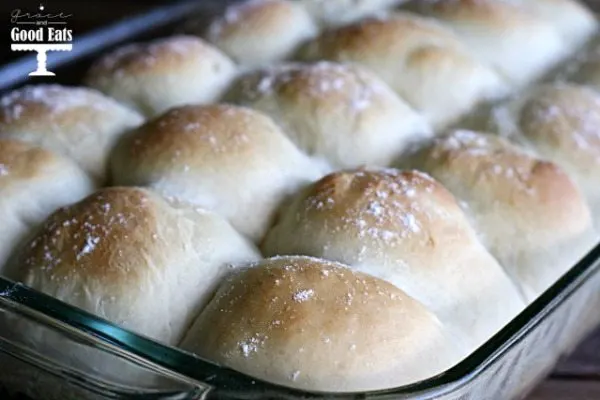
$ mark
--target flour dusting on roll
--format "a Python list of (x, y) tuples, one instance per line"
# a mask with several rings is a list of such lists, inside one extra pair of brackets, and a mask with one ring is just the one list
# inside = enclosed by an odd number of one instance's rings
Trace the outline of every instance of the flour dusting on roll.
[(431, 137), (431, 129), (423, 118), (401, 99), (383, 82), (369, 71), (358, 66), (326, 62), (312, 64), (285, 64), (245, 74), (232, 86), (225, 99), (265, 112), (274, 119), (297, 146), (310, 155), (323, 158), (336, 168), (348, 168), (366, 165), (385, 166), (401, 155), (410, 144)]
[(236, 66), (225, 54), (197, 37), (191, 36), (179, 35), (143, 43), (128, 44), (104, 55), (92, 65), (85, 78), (86, 83), (145, 115), (151, 117), (161, 113), (172, 107), (188, 104), (200, 104), (211, 103), (219, 97), (236, 74)]
[[(600, 54), (597, 17), (581, 0), (228, 0), (201, 7), (172, 35), (117, 46), (91, 63), (80, 87), (38, 84), (0, 95), (0, 275), (31, 288), (51, 303), (92, 318), (101, 329), (127, 338), (128, 332), (197, 355), (217, 369), (233, 369), (249, 379), (287, 387), (280, 392), (306, 391), (347, 397), (377, 394), (453, 374), (452, 369), (524, 316), (523, 311), (566, 274), (600, 241)], [(34, 351), (74, 370), (88, 370), (123, 387), (161, 388), (157, 374), (62, 337), (17, 316), (0, 312), (0, 336), (24, 339)], [(0, 365), (0, 378), (58, 397), (69, 389), (43, 379), (32, 387), (29, 370)]]
[[(199, 32), (209, 41), (226, 53), (243, 66), (250, 67), (262, 66), (285, 59), (291, 55), (301, 43), (317, 34), (317, 26), (308, 12), (294, 1), (280, 0), (250, 0), (228, 6), (223, 15), (211, 22), (205, 32)], [(199, 21), (199, 26), (205, 27), (205, 21)]]
[(485, 250), (455, 199), (445, 188), (425, 174), (415, 171), (403, 171), (388, 169), (359, 170), (332, 173), (295, 196), (281, 211), (277, 222), (267, 235), (262, 247), (265, 255), (302, 254), (343, 262), (361, 271), (389, 281), (434, 311), (443, 322), (461, 331), (474, 350), (510, 321), (525, 306), (521, 295), (494, 258)]
[(14, 272), (2, 267), (5, 262), (20, 243), (38, 227), (52, 212), (61, 207), (77, 202), (89, 194), (94, 190), (94, 184), (81, 168), (70, 159), (26, 143), (10, 139), (0, 139), (0, 273), (14, 280)]
[(148, 186), (167, 196), (207, 208), (225, 216), (239, 231), (255, 240), (260, 240), (268, 227), (279, 203), (288, 195), (322, 175), (321, 166), (297, 149), (271, 119), (261, 113), (242, 107), (222, 104), (207, 106), (187, 106), (173, 109), (144, 125), (123, 139), (113, 155), (111, 164), (114, 182), (118, 184)]
[(531, 156), (506, 140), (493, 135), (463, 130), (456, 130), (436, 139), (414, 154), (402, 164), (427, 172), (452, 192), (462, 203), (466, 212), (471, 218), (483, 242), (521, 289), (529, 301), (533, 301), (554, 283), (588, 253), (600, 238), (593, 229), (590, 211), (583, 195), (575, 184), (560, 167), (553, 163)]
[(232, 228), (225, 220), (207, 211), (170, 204), (157, 194), (139, 188), (107, 188), (94, 193), (80, 202), (59, 210), (51, 215), (42, 227), (11, 261), (18, 268), (21, 281), (31, 287), (138, 333), (171, 345), (177, 344), (192, 321), (209, 299), (221, 279), (233, 269), (229, 265), (257, 260), (258, 254), (255, 248)]
[(395, 5), (405, 2), (407, 0), (293, 0), (303, 6), (325, 27), (337, 26), (347, 24), (388, 10)]
[(435, 1), (416, 1), (412, 3), (413, 8), (435, 18), (453, 30), (463, 42), (477, 57), (495, 68), (506, 78), (518, 87), (524, 86), (545, 73), (568, 55), (570, 47), (557, 28), (545, 18), (523, 4), (500, 0), (437, 0)]
[(352, 270), (341, 264), (305, 257), (280, 257), (261, 261), (235, 273), (224, 282), (215, 296), (187, 334), (182, 347), (210, 360), (267, 381), (301, 389), (334, 392), (364, 391), (391, 388), (429, 378), (444, 371), (462, 359), (465, 351), (445, 326), (422, 305), (389, 283)]
[(34, 85), (15, 90), (0, 98), (0, 138), (11, 138), (28, 142), (66, 156), (74, 160), (98, 183), (104, 183), (106, 177), (107, 159), (114, 144), (123, 133), (141, 124), (144, 120), (141, 116), (98, 92), (91, 89), (53, 85)]
[(544, 158), (553, 161), (566, 171), (577, 184), (586, 196), (592, 210), (596, 228), (600, 229), (600, 160), (600, 95), (592, 89), (575, 84), (555, 83), (536, 86), (517, 96), (512, 100), (493, 108), (486, 122), (480, 124), (481, 129), (499, 133), (508, 137), (535, 152)]
[(598, 30), (598, 21), (594, 12), (590, 9), (581, 0), (512, 0), (518, 1), (520, 5), (529, 9), (534, 14), (543, 18), (559, 31), (560, 35), (566, 39), (568, 45), (573, 51), (578, 50), (580, 46), (592, 37)]
[(395, 13), (387, 17), (371, 18), (349, 25), (327, 31), (301, 48), (298, 55), (300, 59), (313, 61), (322, 59), (341, 62), (351, 62), (359, 64), (373, 71), (437, 128), (450, 124), (472, 109), (478, 103), (502, 97), (508, 93), (509, 88), (499, 75), (472, 55), (453, 33), (433, 20), (408, 13)]

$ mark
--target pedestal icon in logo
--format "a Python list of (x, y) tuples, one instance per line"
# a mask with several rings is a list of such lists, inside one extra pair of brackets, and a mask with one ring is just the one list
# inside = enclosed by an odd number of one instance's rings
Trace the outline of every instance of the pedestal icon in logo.
[(72, 44), (12, 44), (10, 48), (14, 51), (37, 51), (37, 70), (32, 72), (27, 75), (32, 76), (55, 76), (55, 73), (47, 70), (47, 56), (46, 51), (72, 51)]
[[(44, 13), (44, 6), (40, 4), (38, 13), (28, 13), (16, 8), (11, 14), (11, 23), (16, 24), (11, 31), (11, 38), (13, 42), (11, 45), (11, 50), (16, 51), (37, 51), (37, 69), (29, 74), (29, 76), (54, 76), (55, 74), (47, 69), (47, 52), (54, 51), (71, 51), (73, 47), (72, 42), (72, 31), (66, 28), (67, 20), (71, 15), (48, 13)], [(58, 26), (63, 25), (62, 29)]]

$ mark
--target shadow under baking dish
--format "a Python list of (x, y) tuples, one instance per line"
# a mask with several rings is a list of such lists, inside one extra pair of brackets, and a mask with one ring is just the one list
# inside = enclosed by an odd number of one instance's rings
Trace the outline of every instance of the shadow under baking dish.
[[(430, 379), (404, 387), (382, 391), (359, 393), (321, 393), (296, 390), (264, 382), (137, 335), (20, 284), (0, 278), (0, 382), (12, 392), (23, 393), (33, 398), (80, 399), (122, 398), (127, 399), (411, 399), (453, 399), (520, 398), (544, 376), (562, 354), (569, 351), (600, 322), (600, 246), (598, 246), (555, 284), (489, 341), (458, 365), (444, 373)], [(19, 326), (19, 331), (36, 332), (34, 336), (9, 333), (14, 326)], [(9, 327), (2, 327), (2, 322), (10, 321)]]

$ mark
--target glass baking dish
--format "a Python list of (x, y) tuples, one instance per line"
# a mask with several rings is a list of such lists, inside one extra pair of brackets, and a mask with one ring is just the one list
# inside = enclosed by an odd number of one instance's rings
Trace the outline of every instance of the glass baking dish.
[(174, 348), (168, 347), (122, 329), (108, 322), (19, 284), (0, 278), (0, 383), (10, 394), (23, 394), (33, 399), (72, 400), (95, 399), (310, 399), (446, 399), (450, 400), (514, 399), (521, 398), (549, 372), (560, 356), (568, 352), (600, 323), (600, 245), (494, 337), (457, 366), (438, 376), (409, 386), (379, 392), (339, 394), (303, 392), (263, 382), (209, 362)]
[[(560, 356), (569, 352), (600, 323), (600, 246), (598, 246), (560, 280), (495, 336), (461, 363), (445, 373), (422, 382), (392, 390), (364, 393), (335, 394), (303, 392), (263, 382), (127, 331), (87, 313), (19, 284), (0, 278), (0, 399), (9, 394), (22, 398), (37, 400), (138, 399), (432, 399), (472, 400), (522, 398), (550, 371)], [(68, 59), (59, 59), (51, 68), (63, 68), (66, 84), (77, 83), (86, 63), (98, 53), (124, 41), (139, 40), (166, 27), (171, 31), (181, 23), (183, 17), (195, 11), (212, 12), (224, 5), (223, 1), (194, 1), (167, 6), (81, 38)], [(29, 70), (34, 59), (28, 57), (0, 69), (0, 91), (22, 83), (23, 70)]]

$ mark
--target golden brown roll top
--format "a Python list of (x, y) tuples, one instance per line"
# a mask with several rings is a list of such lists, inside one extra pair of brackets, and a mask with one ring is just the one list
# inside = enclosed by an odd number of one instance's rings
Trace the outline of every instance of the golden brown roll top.
[(218, 283), (231, 269), (227, 264), (258, 260), (258, 252), (223, 219), (206, 211), (169, 204), (161, 197), (148, 191), (136, 188), (107, 188), (93, 194), (78, 203), (55, 212), (36, 235), (26, 244), (12, 262), (18, 270), (22, 283), (141, 334), (172, 345), (177, 343), (201, 308), (209, 299)]
[(96, 181), (103, 183), (106, 173), (108, 155), (117, 139), (126, 131), (135, 127), (144, 122), (140, 115), (124, 107), (115, 101), (91, 89), (51, 85), (35, 85), (22, 88), (9, 93), (0, 98), (0, 138), (11, 138), (31, 143), (75, 160)]
[(521, 296), (498, 264), (479, 242), (467, 219), (451, 194), (441, 185), (422, 172), (391, 170), (357, 170), (334, 173), (322, 179), (296, 196), (281, 211), (277, 222), (267, 235), (262, 247), (265, 255), (303, 254), (343, 262), (359, 270), (390, 282), (428, 307), (445, 323), (461, 332), (473, 349), (488, 339), (515, 316), (524, 306)]
[(3, 268), (5, 262), (11, 253), (18, 245), (24, 239), (53, 212), (60, 207), (79, 201), (93, 191), (94, 185), (88, 176), (72, 161), (59, 155), (23, 142), (10, 139), (0, 139), (0, 274), (14, 279), (13, 271)]
[(125, 45), (101, 57), (89, 70), (85, 79), (86, 84), (95, 88), (148, 116), (154, 116), (172, 107), (193, 103), (210, 103), (217, 99), (235, 76), (236, 68), (232, 61), (220, 51), (196, 37), (179, 35), (144, 43)]
[(203, 28), (195, 30), (243, 66), (250, 67), (261, 66), (285, 59), (292, 54), (301, 43), (317, 34), (317, 27), (310, 15), (302, 6), (293, 1), (281, 0), (251, 0), (233, 4), (227, 7), (223, 15), (212, 21), (206, 30), (205, 21), (198, 21), (197, 25)]
[(371, 18), (349, 25), (327, 31), (301, 48), (299, 58), (307, 60), (327, 60), (357, 63), (373, 71), (437, 128), (452, 122), (471, 109), (480, 102), (500, 97), (506, 94), (508, 89), (500, 77), (492, 70), (472, 56), (454, 35), (434, 21), (408, 13), (396, 13), (384, 18)]
[(563, 170), (553, 163), (533, 157), (500, 137), (471, 131), (457, 130), (436, 139), (411, 156), (403, 165), (419, 169), (428, 173), (453, 193), (472, 220), (484, 244), (496, 258), (530, 301), (534, 300), (571, 268), (598, 242), (599, 237), (593, 230), (590, 212), (583, 195)]
[(406, 0), (294, 0), (295, 2), (304, 6), (313, 17), (323, 26), (337, 26), (353, 22), (363, 18), (383, 12), (396, 5), (404, 2)]
[(413, 7), (425, 14), (433, 17), (454, 31), (463, 43), (481, 60), (492, 66), (513, 84), (519, 87), (527, 84), (549, 70), (567, 55), (571, 47), (560, 34), (559, 29), (534, 9), (517, 2), (490, 0), (439, 0), (434, 2), (424, 1), (415, 1)]
[(325, 159), (335, 168), (357, 167), (363, 165), (387, 166), (401, 154), (410, 143), (430, 137), (431, 129), (421, 116), (396, 95), (389, 87), (374, 75), (361, 67), (327, 62), (320, 62), (315, 64), (286, 64), (249, 73), (243, 76), (232, 86), (225, 99), (251, 107), (270, 115), (297, 146), (310, 155)]
[(600, 95), (591, 89), (574, 84), (555, 83), (537, 86), (518, 96), (514, 99), (493, 109), (483, 129), (498, 132), (511, 138), (538, 153), (541, 157), (553, 161), (566, 171), (577, 184), (586, 196), (591, 207), (597, 229), (600, 229), (600, 161)]
[(395, 387), (432, 377), (454, 365), (465, 355), (464, 350), (437, 318), (419, 303), (389, 283), (352, 270), (340, 264), (307, 257), (283, 257), (264, 260), (234, 274), (221, 285), (216, 295), (187, 334), (182, 347), (201, 356), (258, 378), (284, 385), (302, 389), (332, 392), (377, 390)]
[(260, 240), (271, 221), (271, 217), (283, 198), (305, 184), (322, 175), (320, 167), (295, 147), (269, 117), (250, 109), (228, 105), (188, 106), (176, 108), (149, 122), (130, 134), (119, 144), (112, 158), (112, 173), (115, 184), (148, 186), (167, 196), (207, 208), (225, 216), (239, 231), (255, 240)]

